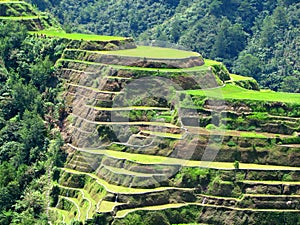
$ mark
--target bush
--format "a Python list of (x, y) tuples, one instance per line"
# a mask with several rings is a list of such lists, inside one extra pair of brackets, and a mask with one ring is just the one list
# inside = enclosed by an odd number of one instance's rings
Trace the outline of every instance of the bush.
[(170, 225), (170, 224), (167, 218), (163, 213), (159, 212), (148, 212), (150, 213), (146, 214), (144, 221), (144, 224), (151, 225)]
[(230, 147), (234, 147), (238, 145), (234, 142), (234, 141), (231, 140), (226, 144)]
[(239, 161), (236, 160), (234, 163), (234, 167), (237, 171), (239, 168)]
[(211, 130), (217, 129), (217, 127), (213, 124), (208, 124), (206, 127), (206, 129)]

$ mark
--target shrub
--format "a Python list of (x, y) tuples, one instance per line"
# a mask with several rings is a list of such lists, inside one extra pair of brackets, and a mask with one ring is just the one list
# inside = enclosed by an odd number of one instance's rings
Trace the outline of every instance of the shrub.
[(237, 144), (233, 141), (231, 140), (226, 144), (230, 147), (235, 147)]
[(170, 225), (170, 224), (167, 218), (163, 213), (159, 212), (150, 212), (145, 216), (144, 223), (144, 224), (151, 225)]
[(208, 124), (206, 127), (206, 129), (211, 130), (217, 129), (217, 127), (213, 124)]
[(237, 171), (239, 168), (239, 161), (236, 160), (234, 163), (234, 167)]
[(282, 179), (284, 181), (293, 181), (293, 179), (291, 175), (289, 174), (285, 174)]

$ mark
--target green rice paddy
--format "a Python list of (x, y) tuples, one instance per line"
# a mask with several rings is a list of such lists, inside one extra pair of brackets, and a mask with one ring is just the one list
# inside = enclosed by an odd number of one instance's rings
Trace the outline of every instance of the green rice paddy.
[(45, 35), (51, 37), (55, 37), (68, 39), (75, 40), (94, 41), (109, 41), (123, 40), (127, 39), (123, 37), (111, 36), (106, 36), (90, 34), (71, 33), (65, 33), (64, 31), (56, 30), (42, 30), (40, 31), (35, 32), (31, 32), (32, 34)]
[[(139, 163), (144, 164), (154, 164), (177, 165), (182, 165), (190, 167), (199, 167), (219, 169), (226, 169), (230, 170), (234, 169), (234, 162), (217, 162), (211, 161), (213, 162), (199, 161), (187, 160), (174, 158), (170, 158), (161, 156), (148, 155), (142, 154), (137, 154), (107, 150), (82, 150), (82, 152), (86, 152), (94, 154), (106, 155), (112, 157), (120, 159), (125, 159)], [(240, 163), (239, 166), (240, 169), (268, 170), (292, 170), (290, 171), (296, 170), (300, 170), (300, 168), (298, 167), (279, 166), (271, 165), (254, 164)]]
[(277, 92), (265, 90), (259, 91), (249, 90), (230, 84), (228, 84), (223, 87), (218, 88), (214, 89), (204, 90), (190, 90), (185, 92), (189, 94), (196, 96), (205, 96), (214, 98), (235, 99), (239, 99), (259, 101), (270, 102), (283, 102), (287, 103), (300, 104), (300, 94), (296, 93), (291, 93)]
[(176, 73), (181, 72), (197, 72), (204, 71), (208, 70), (209, 66), (204, 65), (200, 66), (194, 66), (196, 67), (178, 69), (160, 68), (150, 68), (138, 67), (128, 66), (112, 65), (108, 65), (101, 63), (86, 61), (81, 60), (65, 59), (61, 59), (57, 61), (57, 66), (59, 62), (71, 62), (85, 64), (90, 65), (109, 66), (112, 68), (119, 69), (129, 70), (144, 71), (151, 71), (159, 73), (160, 72), (172, 72)]
[(136, 57), (157, 58), (166, 59), (164, 58), (171, 59), (181, 59), (185, 58), (194, 57), (192, 56), (200, 57), (200, 54), (195, 52), (186, 51), (168, 48), (155, 47), (149, 46), (138, 46), (137, 48), (131, 49), (122, 50), (114, 51), (101, 51), (101, 53), (105, 54), (116, 55), (125, 56)]
[(242, 76), (234, 74), (230, 74), (231, 80), (232, 81), (241, 81), (250, 80), (254, 80), (254, 78), (250, 77)]

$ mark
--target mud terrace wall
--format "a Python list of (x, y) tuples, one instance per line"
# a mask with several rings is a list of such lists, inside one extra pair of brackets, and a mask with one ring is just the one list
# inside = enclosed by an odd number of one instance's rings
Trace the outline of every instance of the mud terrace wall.
[(140, 67), (166, 68), (189, 68), (203, 65), (204, 61), (201, 56), (193, 56), (186, 58), (157, 58), (139, 57), (125, 56), (108, 54), (96, 52), (81, 51), (75, 50), (67, 50), (63, 53), (65, 58), (75, 59), (85, 61), (94, 62), (111, 65), (133, 66)]

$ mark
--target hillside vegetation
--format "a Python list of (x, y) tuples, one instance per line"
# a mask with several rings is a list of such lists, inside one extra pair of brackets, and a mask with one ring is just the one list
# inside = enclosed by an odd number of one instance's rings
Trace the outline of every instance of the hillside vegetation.
[(251, 1), (245, 0), (196, 0), (190, 1), (182, 0), (170, 1), (154, 0), (138, 1), (104, 0), (63, 1), (47, 0), (38, 1), (32, 0), (30, 1), (44, 10), (52, 10), (69, 31), (91, 32), (105, 35), (132, 36), (142, 41), (147, 40), (161, 40), (182, 45), (194, 51), (200, 52), (204, 57), (216, 59), (225, 63), (231, 71), (242, 75), (254, 77), (262, 87), (277, 91), (300, 92), (300, 79), (299, 50), (297, 46), (300, 41), (299, 0), (255, 0)]
[[(230, 73), (222, 62), (203, 58), (199, 53), (175, 49), (138, 45), (131, 37), (108, 36), (65, 32), (51, 17), (44, 17), (39, 11), (23, 1), (1, 1), (0, 36), (0, 190), (0, 224), (50, 224), (153, 225), (187, 224), (242, 225), (262, 224), (293, 225), (300, 223), (300, 94), (273, 91), (260, 89), (255, 79)], [(171, 7), (186, 7), (198, 2), (163, 1)], [(41, 1), (45, 8), (60, 2)], [(33, 14), (39, 18), (22, 19), (25, 14)], [(215, 7), (222, 1), (213, 1)]]

